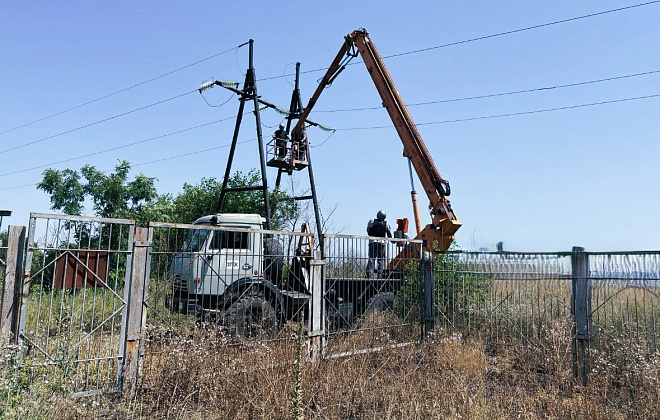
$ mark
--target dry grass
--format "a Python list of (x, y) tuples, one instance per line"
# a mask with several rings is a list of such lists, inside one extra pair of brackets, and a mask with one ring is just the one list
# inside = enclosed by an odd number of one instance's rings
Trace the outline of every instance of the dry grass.
[[(265, 345), (248, 342), (228, 345), (227, 338), (212, 331), (202, 331), (187, 337), (158, 337), (147, 350), (143, 380), (138, 395), (130, 401), (103, 396), (82, 399), (54, 398), (39, 400), (42, 408), (35, 417), (30, 396), (24, 398), (25, 418), (244, 419), (290, 419), (299, 414), (308, 419), (438, 419), (453, 418), (476, 419), (647, 419), (660, 418), (660, 358), (644, 358), (623, 373), (611, 365), (617, 361), (594, 357), (594, 374), (588, 387), (579, 386), (570, 371), (569, 339), (561, 327), (550, 331), (547, 338), (550, 347), (541, 351), (521, 346), (503, 347), (492, 353), (481, 341), (464, 342), (457, 336), (435, 336), (423, 344), (313, 363), (304, 360), (297, 375), (296, 361), (298, 340), (294, 338)], [(300, 383), (301, 395), (295, 394), (296, 383)], [(298, 408), (294, 403), (298, 399), (302, 402)]]
[[(618, 293), (616, 298), (598, 310), (594, 326), (612, 332), (598, 336), (591, 354), (592, 370), (589, 385), (584, 387), (571, 375), (570, 326), (565, 288), (531, 285), (512, 294), (504, 282), (490, 291), (500, 298), (479, 303), (463, 323), (464, 337), (441, 329), (423, 343), (312, 363), (300, 357), (295, 325), (289, 326), (279, 340), (266, 343), (230, 340), (219, 328), (191, 328), (190, 317), (183, 317), (175, 324), (178, 336), (166, 329), (150, 328), (139, 392), (131, 401), (108, 395), (75, 399), (67, 397), (73, 387), (61, 378), (57, 384), (36, 383), (16, 372), (12, 358), (3, 359), (3, 380), (0, 389), (0, 418), (219, 419), (223, 418), (312, 419), (437, 419), (453, 418), (476, 419), (660, 419), (660, 358), (649, 338), (655, 338), (657, 306), (645, 291)], [(416, 309), (412, 311), (402, 326), (393, 313), (368, 314), (359, 322), (356, 333), (332, 332), (326, 349), (331, 353), (417, 340), (419, 333)]]

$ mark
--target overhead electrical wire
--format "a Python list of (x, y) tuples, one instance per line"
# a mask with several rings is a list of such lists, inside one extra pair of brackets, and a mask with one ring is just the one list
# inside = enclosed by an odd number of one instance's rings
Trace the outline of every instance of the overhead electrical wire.
[[(627, 10), (659, 3), (659, 0), (645, 2), (574, 17), (502, 32), (434, 46), (383, 56), (383, 59), (391, 58), (433, 50), (497, 37), (541, 28)], [(237, 46), (197, 61), (128, 87), (79, 105), (5, 131), (0, 132), (1, 135), (15, 130), (53, 117), (90, 104), (151, 82), (235, 50), (247, 44), (247, 42)], [(181, 95), (153, 104), (70, 130), (0, 151), (0, 154), (38, 143), (73, 132), (113, 119), (186, 95), (195, 91), (191, 91)], [(451, 102), (460, 100), (477, 99), (491, 97), (489, 94), (480, 97), (462, 98), (451, 100), (433, 102), (429, 103)], [(263, 81), (280, 78), (287, 76), (286, 72), (281, 75), (258, 79)], [(300, 72), (304, 74), (326, 70), (326, 67)], [(493, 96), (500, 96), (526, 92), (522, 91), (491, 95)], [(419, 104), (412, 104), (408, 106), (415, 106)], [(354, 62), (349, 64), (358, 64)], [(423, 105), (428, 103), (419, 103)], [(559, 86), (554, 88), (565, 87)], [(535, 89), (531, 91), (543, 89)]]
[[(434, 125), (452, 123), (472, 121), (490, 119), (507, 117), (533, 114), (557, 111), (581, 108), (609, 104), (619, 103), (652, 98), (660, 97), (660, 94), (654, 94), (642, 96), (605, 101), (582, 104), (545, 109), (493, 115), (459, 119), (448, 120), (420, 123), (415, 123), (416, 126)], [(389, 125), (362, 127), (336, 128), (334, 129), (338, 131), (345, 131), (366, 130), (390, 128), (394, 125)]]
[(177, 99), (198, 91), (196, 88), (194, 90), (168, 98), (145, 106), (128, 111), (81, 126), (52, 135), (35, 140), (15, 146), (6, 149), (0, 150), (0, 154), (19, 149), (55, 138), (63, 135), (68, 134), (118, 118), (158, 105)]
[[(565, 110), (584, 108), (594, 106), (627, 102), (638, 100), (655, 98), (660, 97), (660, 93), (648, 95), (604, 101), (581, 104), (537, 110), (525, 111), (457, 119), (427, 122), (417, 123), (416, 126), (421, 126), (465, 122), (499, 118), (544, 113)], [(139, 144), (197, 129), (231, 119), (236, 117), (232, 116), (199, 125), (157, 136), (83, 155), (58, 161), (6, 173), (0, 174), (0, 177), (21, 173), (75, 160), (97, 155), (111, 151), (129, 147)], [(334, 128), (326, 139), (317, 145), (309, 145), (312, 147), (318, 147), (329, 141), (333, 134), (338, 131), (347, 131), (370, 130), (384, 129), (394, 127), (390, 124), (387, 125), (360, 127)], [(177, 157), (186, 156), (197, 153), (197, 151), (175, 156)], [(214, 150), (225, 146), (219, 146), (209, 149), (204, 149), (207, 151)], [(252, 111), (246, 111), (243, 115), (250, 113)]]
[(214, 124), (233, 119), (236, 117), (234, 116), (228, 117), (202, 124), (149, 138), (121, 145), (82, 155), (32, 167), (5, 173), (0, 174), (0, 177), (26, 172), (51, 166), (97, 155), (141, 144), (190, 131), (209, 126)]
[[(609, 104), (626, 102), (636, 100), (655, 98), (660, 97), (660, 93), (642, 96), (583, 104), (538, 110), (511, 113), (460, 119), (448, 120), (420, 123), (415, 125), (420, 126), (453, 123), (472, 121), (517, 116), (580, 108)], [(215, 147), (177, 155), (131, 165), (134, 167), (160, 162), (202, 153), (228, 147), (231, 145), (223, 145)], [(326, 143), (335, 132), (340, 131), (374, 130), (379, 129), (391, 128), (392, 124), (382, 126), (340, 128), (333, 129), (331, 134), (321, 143), (311, 147), (317, 147)], [(0, 188), (1, 191), (38, 185), (36, 184), (26, 184), (22, 185)], [(100, 151), (91, 154), (61, 161), (59, 163), (103, 153), (105, 151)], [(240, 144), (256, 141), (256, 139), (245, 140), (237, 143)], [(29, 168), (22, 170), (13, 172), (10, 174), (28, 171), (36, 168)], [(222, 121), (219, 120), (199, 126), (200, 127)], [(125, 145), (107, 150), (107, 151), (130, 146)], [(155, 138), (161, 138), (175, 133), (166, 134)], [(188, 131), (197, 127), (192, 127), (181, 131)], [(1, 176), (9, 175), (10, 173), (0, 175)], [(233, 117), (223, 119), (224, 121)], [(150, 141), (149, 139), (140, 142)], [(50, 164), (38, 167), (49, 166)]]
[(0, 191), (15, 189), (23, 188), (27, 187), (36, 186), (39, 184), (37, 183), (32, 183), (30, 184), (26, 184), (15, 186), (8, 187), (4, 187), (0, 188)]
[(608, 14), (660, 3), (660, 0), (656, 0), (607, 10), (554, 21), (526, 27), (473, 38), (424, 48), (383, 56), (383, 58), (392, 58), (412, 54), (453, 46), (489, 39), (493, 38), (542, 28), (575, 21)]
[[(0, 177), (2, 177), (27, 172), (33, 170), (40, 169), (54, 165), (68, 162), (105, 153), (149, 142), (155, 140), (179, 134), (201, 128), (236, 118), (235, 116), (231, 116), (220, 119), (168, 133), (132, 142), (98, 151), (61, 160), (14, 171), (0, 174)], [(255, 111), (246, 111), (241, 115), (245, 116)], [(263, 107), (259, 110), (266, 110), (271, 108)], [(214, 148), (208, 150), (214, 150)]]
[[(578, 16), (525, 27), (467, 39), (413, 50), (382, 56), (383, 59), (387, 59), (439, 49), (498, 37), (542, 28), (599, 16), (660, 3), (660, 0), (654, 0), (646, 2), (607, 10)], [(257, 79), (259, 81), (271, 80), (293, 75), (292, 73)], [(300, 74), (307, 74), (327, 70), (328, 66), (311, 70), (301, 71)], [(361, 63), (361, 61), (354, 61), (347, 64), (349, 66)]]
[[(406, 104), (407, 107), (456, 102), (505, 96), (518, 94), (552, 90), (557, 89), (580, 86), (635, 77), (660, 73), (660, 69), (656, 70), (612, 77), (579, 82), (544, 87), (513, 91), (457, 98), (433, 101), (429, 101)], [(371, 110), (382, 109), (382, 106), (375, 106), (371, 107), (364, 107), (345, 109), (323, 110), (317, 110), (311, 112), (313, 113), (328, 113), (347, 112)]]
[[(204, 153), (211, 151), (230, 147), (232, 144), (227, 144), (223, 145), (217, 146), (211, 148), (189, 152), (181, 154), (149, 161), (131, 165), (133, 167), (141, 166), (149, 164), (158, 163), (164, 161), (171, 160), (192, 155)], [(237, 145), (243, 144), (256, 141), (258, 139), (254, 138), (247, 140), (241, 141), (237, 141)]]
[(78, 109), (91, 104), (127, 91), (162, 78), (188, 68), (217, 57), (237, 49), (248, 44), (244, 43), (240, 45), (215, 54), (205, 58), (162, 74), (111, 93), (86, 102), (44, 117), (40, 118), (10, 129), (0, 132), (0, 135), (2, 135), (30, 125), (58, 116), (76, 109)]
[(330, 133), (327, 138), (320, 143), (315, 145), (310, 144), (310, 147), (313, 148), (319, 147), (329, 141), (332, 136), (333, 135), (334, 135), (337, 130), (335, 129), (333, 129)]
[[(160, 162), (198, 154), (205, 153), (211, 151), (230, 147), (230, 144), (226, 144), (222, 145), (209, 148), (185, 153), (167, 157), (139, 163), (135, 164), (131, 164), (131, 167), (136, 167)], [(32, 183), (26, 184), (0, 188), (0, 191), (14, 189), (29, 187), (38, 185), (38, 183)], [(255, 138), (247, 140), (237, 142), (237, 145), (256, 141), (258, 139)]]
[(200, 94), (206, 103), (209, 107), (221, 107), (229, 102), (235, 95), (235, 93), (232, 94), (228, 99), (221, 103), (217, 105), (214, 105), (210, 103), (209, 102), (204, 95), (203, 92), (200, 92)]

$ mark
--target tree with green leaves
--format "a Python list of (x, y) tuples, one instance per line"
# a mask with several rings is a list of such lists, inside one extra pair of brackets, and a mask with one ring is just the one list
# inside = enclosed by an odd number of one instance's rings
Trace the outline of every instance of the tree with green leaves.
[[(81, 215), (85, 209), (85, 201), (91, 201), (96, 216), (101, 217), (134, 219), (140, 224), (145, 224), (151, 221), (161, 221), (179, 223), (191, 223), (199, 217), (216, 213), (223, 184), (214, 178), (204, 178), (196, 185), (185, 183), (182, 192), (175, 197), (168, 194), (159, 195), (155, 187), (155, 178), (139, 174), (133, 180), (129, 179), (130, 163), (121, 160), (109, 175), (90, 165), (85, 165), (78, 171), (70, 169), (58, 170), (50, 168), (44, 171), (42, 180), (37, 187), (50, 195), (51, 209), (72, 215)], [(227, 213), (254, 213), (265, 216), (265, 210), (261, 191), (242, 191), (227, 193), (222, 212)], [(271, 207), (272, 224), (275, 229), (285, 228), (286, 223), (296, 218), (298, 211), (295, 201), (287, 194), (277, 190), (269, 193)], [(261, 174), (254, 169), (247, 173), (235, 172), (228, 181), (228, 187), (237, 188), (253, 186), (261, 184)]]
[[(211, 214), (216, 213), (223, 184), (214, 178), (204, 178), (196, 185), (184, 184), (182, 193), (173, 200), (173, 216), (177, 222), (190, 223), (200, 217)], [(226, 194), (223, 205), (222, 213), (231, 213), (258, 214), (265, 216), (265, 210), (262, 191), (234, 191)], [(273, 228), (280, 229), (284, 227), (287, 222), (295, 218), (298, 210), (295, 202), (288, 194), (276, 190), (269, 193), (269, 199), (271, 207), (271, 216)], [(240, 188), (253, 186), (261, 184), (260, 172), (254, 169), (246, 174), (239, 171), (230, 176), (228, 183), (228, 188)]]
[(148, 214), (144, 211), (160, 200), (154, 184), (155, 178), (139, 174), (132, 180), (128, 179), (130, 164), (126, 161), (119, 161), (112, 173), (106, 174), (93, 166), (85, 165), (78, 171), (69, 169), (59, 170), (50, 168), (44, 171), (42, 180), (36, 187), (51, 195), (51, 209), (61, 211), (66, 214), (75, 215), (81, 215), (84, 210), (85, 199), (91, 200), (96, 215), (100, 217), (133, 218), (141, 222), (146, 220), (141, 216)]

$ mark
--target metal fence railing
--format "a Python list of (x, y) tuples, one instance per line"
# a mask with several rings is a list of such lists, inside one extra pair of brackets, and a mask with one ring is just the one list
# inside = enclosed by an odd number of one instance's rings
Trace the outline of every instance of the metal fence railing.
[[(145, 347), (144, 369), (147, 376), (174, 352), (180, 351), (182, 346), (191, 349), (210, 341), (222, 347), (223, 363), (239, 369), (248, 343), (277, 344), (278, 350), (287, 354), (279, 357), (292, 359), (296, 343), (310, 331), (307, 316), (310, 300), (309, 267), (315, 238), (309, 233), (297, 233), (223, 226), (150, 223), (150, 271), (148, 293), (145, 299), (148, 340)], [(198, 341), (182, 345), (182, 340)]]
[(535, 346), (543, 346), (549, 329), (570, 327), (571, 271), (570, 254), (524, 253), (494, 253), (450, 252), (435, 254), (434, 259), (434, 300), (437, 323), (449, 331), (460, 333), (464, 338), (471, 337), (483, 339), (489, 347), (519, 343)]
[(635, 252), (631, 253), (588, 253), (591, 302), (590, 329), (593, 337), (591, 346), (593, 363), (612, 367), (616, 370), (615, 374), (624, 374), (642, 366), (651, 354), (658, 353), (660, 344), (660, 252)]
[[(308, 234), (203, 225), (190, 225), (159, 223), (151, 223), (150, 227), (151, 249), (151, 272), (149, 296), (147, 304), (155, 323), (159, 323), (174, 331), (184, 332), (203, 323), (212, 323), (220, 328), (226, 328), (228, 334), (266, 338), (277, 338), (305, 309), (308, 299), (308, 282), (307, 273), (313, 242), (313, 235)], [(257, 315), (263, 319), (250, 319), (250, 315)], [(257, 320), (263, 324), (256, 325)]]
[(390, 239), (351, 235), (324, 235), (325, 266), (324, 281), (328, 339), (326, 345), (326, 353), (335, 354), (417, 340), (419, 338), (421, 285), (421, 241), (413, 241), (406, 239)]
[(606, 253), (586, 253), (580, 249), (569, 253), (490, 253), (458, 252), (438, 253), (434, 255), (434, 308), (436, 325), (449, 334), (457, 334), (463, 339), (476, 338), (482, 340), (490, 352), (497, 352), (508, 346), (516, 346), (534, 352), (542, 361), (550, 349), (564, 346), (566, 361), (571, 353), (574, 372), (586, 382), (593, 365), (615, 369), (620, 373), (658, 353), (660, 322), (660, 252)]
[(129, 220), (92, 218), (71, 216), (32, 214), (28, 234), (25, 270), (27, 280), (23, 286), (18, 342), (27, 348), (23, 361), (30, 369), (30, 376), (58, 384), (73, 392), (115, 388), (119, 385), (120, 365), (124, 345), (122, 320), (128, 298), (125, 293), (134, 224)]
[(11, 246), (2, 248), (12, 266), (10, 286), (4, 283), (1, 326), (3, 345), (9, 341), (20, 345), (20, 369), (32, 383), (48, 384), (77, 393), (120, 388), (130, 394), (140, 379), (145, 386), (158, 386), (168, 371), (162, 367), (183, 358), (198, 357), (198, 375), (208, 374), (209, 362), (237, 373), (254, 367), (254, 349), (265, 358), (259, 363), (271, 367), (301, 358), (303, 343), (311, 355), (333, 358), (414, 344), (429, 337), (481, 342), (490, 355), (511, 354), (525, 358), (540, 372), (571, 370), (585, 382), (596, 373), (632, 378), (660, 354), (660, 252), (589, 253), (580, 248), (561, 253), (459, 252), (423, 253), (421, 241), (348, 235), (324, 235), (323, 253), (316, 251), (313, 234), (261, 230), (257, 221), (251, 227), (153, 223), (147, 228), (136, 227), (131, 220), (32, 214), (26, 241), (23, 227), (14, 227)]
[(8, 247), (8, 243), (6, 239), (4, 239), (0, 238), (0, 284), (3, 284), (6, 266), (6, 260)]

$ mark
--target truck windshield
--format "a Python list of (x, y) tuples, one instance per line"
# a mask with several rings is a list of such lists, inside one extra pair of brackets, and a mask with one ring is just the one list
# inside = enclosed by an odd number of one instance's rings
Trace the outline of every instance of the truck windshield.
[(182, 248), (182, 251), (187, 252), (196, 252), (200, 250), (204, 243), (209, 233), (209, 230), (203, 229), (195, 229), (187, 232)]

